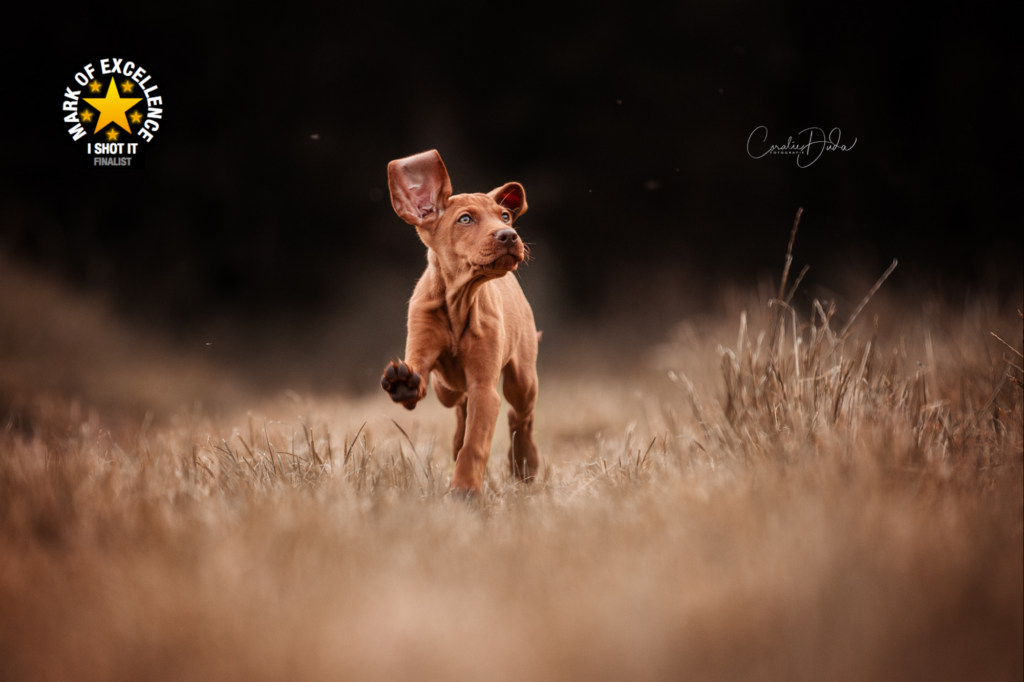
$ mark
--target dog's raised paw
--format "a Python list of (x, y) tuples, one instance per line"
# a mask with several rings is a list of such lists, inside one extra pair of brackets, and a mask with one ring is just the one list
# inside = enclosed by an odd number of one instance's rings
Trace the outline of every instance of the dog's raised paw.
[(390, 396), (393, 401), (404, 404), (408, 409), (412, 409), (419, 397), (419, 391), (422, 380), (419, 374), (411, 369), (408, 365), (401, 360), (389, 362), (385, 369), (381, 381), (381, 386)]

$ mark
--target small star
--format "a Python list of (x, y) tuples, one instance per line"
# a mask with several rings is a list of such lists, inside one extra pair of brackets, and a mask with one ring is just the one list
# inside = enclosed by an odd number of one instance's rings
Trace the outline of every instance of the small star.
[(106, 133), (108, 141), (116, 141), (118, 137), (119, 131), (115, 128), (110, 128)]
[(94, 80), (89, 84), (90, 91), (95, 93), (101, 91), (101, 85), (98, 81)]
[(134, 84), (130, 80), (126, 80), (121, 86), (124, 93), (128, 93), (132, 92)]
[(142, 121), (142, 117), (141, 113), (137, 111), (133, 111), (129, 116), (132, 123), (139, 123)]
[(81, 121), (86, 122), (90, 122), (92, 118), (92, 112), (87, 109), (80, 112), (80, 117)]

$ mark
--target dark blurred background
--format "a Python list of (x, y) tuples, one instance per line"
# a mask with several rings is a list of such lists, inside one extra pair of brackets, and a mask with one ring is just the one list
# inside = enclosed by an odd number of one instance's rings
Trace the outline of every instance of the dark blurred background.
[[(896, 257), (901, 262), (888, 287), (933, 284), (953, 292), (983, 286), (1011, 296), (1021, 284), (1021, 144), (1015, 127), (1024, 119), (1017, 23), (1003, 10), (967, 4), (955, 6), (706, 2), (642, 7), (636, 3), (593, 3), (576, 12), (529, 11), (512, 4), (275, 6), (265, 11), (220, 9), (212, 3), (80, 8), (5, 23), (0, 171), (0, 250), (81, 289), (110, 297), (125, 318), (169, 333), (183, 345), (209, 343), (225, 362), (281, 347), (360, 358), (353, 383), (361, 385), (378, 372), (377, 357), (402, 352), (405, 301), (423, 267), (424, 249), (412, 229), (394, 215), (387, 195), (386, 162), (433, 147), (441, 151), (457, 191), (484, 191), (511, 179), (525, 184), (531, 210), (518, 224), (536, 259), (520, 276), (543, 327), (587, 323), (617, 312), (669, 317), (705, 309), (723, 281), (746, 285), (780, 269), (795, 209), (805, 207), (793, 268), (811, 263), (807, 284), (837, 290), (851, 271), (871, 281)], [(140, 170), (84, 168), (59, 116), (63, 88), (84, 63), (116, 55), (146, 66), (164, 97), (166, 119)], [(756, 126), (767, 126), (769, 143), (782, 143), (807, 127), (838, 128), (853, 151), (826, 153), (808, 169), (786, 156), (748, 157), (746, 141)]]

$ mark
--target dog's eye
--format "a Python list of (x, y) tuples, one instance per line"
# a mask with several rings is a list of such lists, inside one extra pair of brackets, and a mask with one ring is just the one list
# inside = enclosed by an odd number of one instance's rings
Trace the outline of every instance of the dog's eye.
[(458, 222), (462, 224), (468, 224), (470, 223), (472, 219), (470, 215), (468, 214), (464, 214), (458, 218)]
[(503, 212), (501, 216), (502, 220), (506, 223), (509, 223), (510, 219), (510, 214), (507, 212)]

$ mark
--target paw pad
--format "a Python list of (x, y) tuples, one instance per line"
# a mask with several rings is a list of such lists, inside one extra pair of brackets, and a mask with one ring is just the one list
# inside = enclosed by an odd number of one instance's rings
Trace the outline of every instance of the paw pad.
[(413, 400), (413, 405), (406, 405), (410, 410), (419, 396), (419, 388), (422, 380), (419, 374), (413, 370), (401, 360), (391, 361), (385, 369), (381, 381), (381, 386), (388, 393), (394, 402), (405, 403)]

